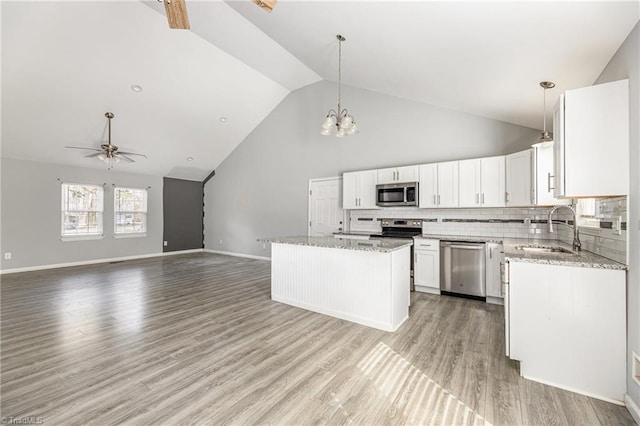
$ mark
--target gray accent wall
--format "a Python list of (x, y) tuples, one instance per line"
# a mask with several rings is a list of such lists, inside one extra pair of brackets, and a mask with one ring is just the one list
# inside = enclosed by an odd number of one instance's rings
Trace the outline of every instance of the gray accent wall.
[(168, 244), (162, 248), (166, 252), (203, 248), (203, 183), (198, 181), (192, 181), (165, 177), (163, 190), (164, 240)]
[[(0, 270), (59, 264), (153, 254), (160, 254), (162, 250), (162, 177), (158, 177), (121, 172), (117, 168), (111, 171), (94, 169), (1, 158), (1, 203)], [(104, 236), (101, 240), (61, 241), (61, 184), (58, 179), (70, 183), (105, 184)], [(151, 187), (148, 191), (148, 226), (146, 237), (114, 239), (113, 234), (113, 184), (120, 186), (144, 188)], [(12, 252), (12, 260), (3, 260), (6, 252)]]
[(319, 135), (320, 127), (328, 109), (337, 107), (337, 85), (324, 81), (291, 92), (272, 112), (227, 158), (216, 170), (216, 174), (205, 186), (205, 248), (259, 256), (270, 256), (269, 246), (255, 241), (260, 237), (306, 235), (308, 216), (308, 179), (339, 176), (342, 172), (506, 154), (529, 148), (539, 135), (537, 130), (351, 87), (343, 87), (343, 103), (354, 116), (361, 130), (360, 134), (338, 139)]
[(628, 326), (627, 393), (636, 405), (640, 408), (640, 387), (632, 378), (632, 353), (640, 354), (640, 170), (639, 166), (640, 162), (640, 23), (635, 27), (605, 68), (594, 84), (599, 84), (629, 78), (630, 126), (630, 137), (629, 158), (621, 158), (621, 161), (629, 161), (630, 175), (628, 206), (628, 249), (629, 267), (627, 275), (628, 281), (627, 303), (628, 309)]

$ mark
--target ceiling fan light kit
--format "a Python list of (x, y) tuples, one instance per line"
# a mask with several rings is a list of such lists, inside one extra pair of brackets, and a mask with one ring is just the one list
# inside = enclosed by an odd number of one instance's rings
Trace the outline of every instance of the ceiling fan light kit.
[(553, 135), (546, 130), (546, 92), (547, 90), (555, 87), (555, 83), (550, 81), (543, 81), (538, 84), (543, 88), (543, 131), (538, 141), (531, 146), (534, 147), (540, 147), (553, 142)]
[(320, 134), (326, 136), (334, 134), (337, 137), (342, 137), (358, 133), (360, 132), (352, 115), (349, 114), (347, 109), (342, 109), (341, 100), (341, 43), (346, 40), (341, 34), (336, 35), (339, 45), (339, 56), (338, 79), (338, 99), (337, 110), (329, 110), (323, 122)]

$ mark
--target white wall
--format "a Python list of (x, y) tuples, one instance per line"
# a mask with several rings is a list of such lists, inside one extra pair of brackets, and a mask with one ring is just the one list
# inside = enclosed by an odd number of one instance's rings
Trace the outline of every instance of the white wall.
[[(0, 259), (0, 270), (130, 256), (158, 253), (162, 252), (163, 215), (162, 210), (162, 177), (158, 177), (120, 172), (116, 169), (109, 171), (66, 166), (3, 158), (1, 162), (1, 224), (0, 249), (2, 253), (12, 252), (12, 260)], [(105, 184), (104, 239), (94, 240), (64, 242), (60, 240), (61, 224), (61, 184), (57, 179), (72, 183)], [(146, 237), (113, 239), (113, 185), (145, 188), (150, 187), (148, 194), (148, 231)]]
[(629, 160), (630, 177), (628, 207), (628, 247), (629, 259), (628, 282), (628, 353), (627, 392), (636, 405), (640, 407), (640, 386), (631, 379), (631, 355), (633, 351), (640, 355), (640, 170), (638, 166), (640, 162), (640, 25), (638, 23), (598, 78), (594, 84), (597, 84), (629, 78), (630, 126), (630, 139)]
[(205, 186), (205, 248), (269, 257), (269, 247), (256, 242), (257, 237), (307, 235), (308, 179), (313, 178), (338, 176), (347, 171), (505, 154), (528, 148), (539, 135), (536, 130), (350, 87), (343, 87), (343, 103), (354, 116), (361, 130), (360, 134), (343, 138), (326, 137), (319, 134), (321, 124), (329, 108), (334, 108), (337, 100), (337, 85), (323, 81), (290, 93), (281, 103), (236, 149), (216, 170), (216, 174)]

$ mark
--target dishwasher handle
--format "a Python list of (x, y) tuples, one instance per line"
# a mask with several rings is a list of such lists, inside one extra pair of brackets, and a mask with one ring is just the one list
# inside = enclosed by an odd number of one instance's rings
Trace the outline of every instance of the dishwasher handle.
[(468, 244), (470, 245), (459, 244), (455, 243), (457, 244), (446, 244), (445, 247), (455, 248), (456, 249), (477, 250), (484, 250), (484, 244)]

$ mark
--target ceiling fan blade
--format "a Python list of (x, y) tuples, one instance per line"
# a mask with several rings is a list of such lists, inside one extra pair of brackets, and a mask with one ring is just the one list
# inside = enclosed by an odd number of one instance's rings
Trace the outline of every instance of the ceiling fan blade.
[(269, 13), (272, 11), (276, 4), (277, 0), (252, 0), (252, 2), (260, 7), (264, 10)]
[(83, 147), (69, 146), (65, 146), (65, 148), (76, 149), (82, 149), (87, 150), (98, 151), (102, 152), (102, 149), (91, 148), (87, 147)]
[(97, 157), (103, 154), (103, 152), (97, 152), (99, 153), (85, 155), (84, 157), (88, 158), (92, 158)]
[(185, 0), (164, 0), (164, 3), (167, 17), (170, 28), (175, 29), (190, 29)]
[(144, 154), (135, 153), (131, 152), (122, 151), (118, 151), (118, 154), (133, 155), (141, 156), (145, 158), (147, 158), (148, 157)]
[(120, 152), (116, 154), (117, 157), (122, 158), (132, 163), (136, 161), (126, 155), (122, 155), (124, 154)]

